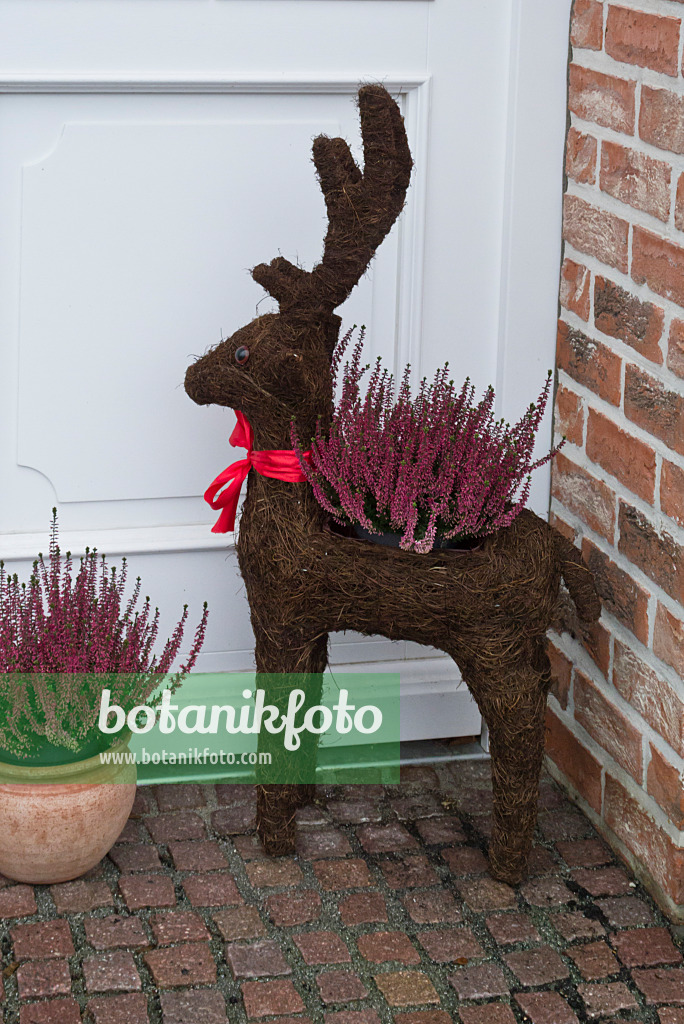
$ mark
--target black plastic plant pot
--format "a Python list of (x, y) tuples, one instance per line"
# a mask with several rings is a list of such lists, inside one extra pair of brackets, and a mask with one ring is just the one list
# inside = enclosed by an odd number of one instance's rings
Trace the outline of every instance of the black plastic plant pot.
[[(352, 527), (353, 536), (385, 547), (399, 548), (402, 534), (393, 532), (372, 533), (355, 523)], [(470, 551), (478, 549), (482, 543), (482, 537), (463, 537), (445, 538), (438, 534), (435, 538), (432, 550), (440, 550), (444, 549)]]

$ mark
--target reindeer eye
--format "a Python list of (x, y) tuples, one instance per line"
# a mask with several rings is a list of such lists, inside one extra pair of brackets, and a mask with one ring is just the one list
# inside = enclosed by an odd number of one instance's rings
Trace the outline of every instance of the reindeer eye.
[(244, 365), (248, 361), (250, 353), (248, 346), (239, 346), (235, 352), (235, 358), (236, 362), (240, 365)]

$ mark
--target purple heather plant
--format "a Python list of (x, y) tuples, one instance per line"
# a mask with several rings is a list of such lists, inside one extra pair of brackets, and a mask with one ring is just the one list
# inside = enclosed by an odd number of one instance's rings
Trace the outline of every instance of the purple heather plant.
[(0, 747), (20, 756), (42, 737), (54, 745), (76, 750), (95, 735), (102, 687), (111, 689), (111, 700), (127, 711), (143, 703), (155, 707), (161, 699), (160, 685), (167, 676), (165, 689), (175, 690), (194, 665), (204, 640), (208, 614), (206, 602), (188, 657), (175, 674), (168, 675), (181, 646), (188, 612), (185, 604), (181, 618), (159, 654), (151, 654), (158, 636), (159, 608), (152, 614), (149, 596), (136, 611), (142, 583), (138, 576), (130, 598), (123, 603), (128, 569), (125, 557), (119, 570), (107, 566), (105, 556), (87, 548), (75, 575), (70, 551), (63, 557), (58, 544), (57, 510), (53, 508), (48, 561), (40, 553), (27, 583), (7, 574), (0, 560), (0, 720)]
[(357, 524), (371, 533), (392, 532), (401, 533), (400, 548), (425, 553), (432, 550), (437, 536), (462, 540), (483, 537), (511, 524), (525, 505), (529, 493), (531, 472), (551, 460), (565, 440), (541, 459), (532, 462), (535, 437), (547, 404), (552, 378), (550, 370), (540, 394), (514, 426), (493, 418), (494, 390), (490, 385), (479, 402), (474, 402), (475, 390), (468, 377), (458, 393), (446, 364), (436, 372), (432, 383), (422, 380), (415, 398), (410, 395), (410, 366), (406, 367), (397, 392), (393, 375), (377, 359), (363, 396), (359, 384), (370, 366), (361, 363), (365, 330), (362, 326), (348, 363), (341, 367), (354, 327), (338, 342), (332, 361), (333, 382), (338, 398), (328, 433), (324, 433), (320, 421), (311, 444), (310, 462), (303, 458), (303, 446), (293, 427), (292, 442), (302, 468), (320, 504), (338, 524)]

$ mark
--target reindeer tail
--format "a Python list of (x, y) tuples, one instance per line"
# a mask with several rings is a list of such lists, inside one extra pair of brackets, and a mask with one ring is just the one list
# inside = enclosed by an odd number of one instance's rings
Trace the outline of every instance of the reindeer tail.
[(569, 540), (561, 535), (558, 531), (554, 530), (554, 540), (561, 564), (561, 571), (563, 579), (574, 602), (580, 620), (585, 623), (593, 623), (599, 620), (601, 612), (601, 605), (592, 572), (585, 564), (580, 552)]

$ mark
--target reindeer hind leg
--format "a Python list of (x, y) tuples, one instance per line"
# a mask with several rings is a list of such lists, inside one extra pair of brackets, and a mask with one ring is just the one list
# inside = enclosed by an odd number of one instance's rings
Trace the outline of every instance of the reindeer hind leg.
[(496, 672), (483, 668), (468, 684), (489, 728), (494, 808), (493, 832), (489, 850), (490, 872), (496, 879), (515, 885), (525, 876), (536, 823), (540, 772), (543, 758), (545, 733), (545, 714), (550, 674), (542, 642), (538, 641), (533, 658), (502, 667)]

